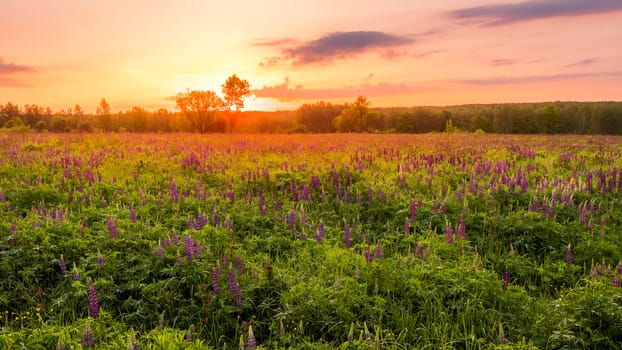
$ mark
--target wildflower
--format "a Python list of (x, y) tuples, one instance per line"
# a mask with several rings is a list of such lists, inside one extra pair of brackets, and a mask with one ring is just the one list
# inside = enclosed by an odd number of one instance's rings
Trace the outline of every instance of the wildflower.
[(75, 263), (74, 261), (73, 265), (72, 276), (73, 281), (77, 281), (80, 280), (79, 273), (79, 272)]
[(506, 267), (503, 274), (503, 290), (507, 290), (507, 288), (509, 284), (510, 280), (510, 276), (508, 268)]
[(376, 246), (375, 253), (375, 257), (376, 259), (380, 259), (382, 255), (382, 250), (381, 245), (379, 241), (377, 241)]
[(138, 342), (134, 334), (133, 334), (128, 337), (128, 339), (127, 350), (138, 350), (139, 348)]
[(108, 216), (107, 219), (107, 226), (109, 233), (109, 237), (112, 238), (116, 238), (118, 234), (115, 220), (112, 217)]
[(619, 275), (617, 275), (613, 277), (612, 282), (612, 286), (616, 287), (620, 287), (621, 285), (621, 283)]
[(234, 287), (235, 299), (235, 306), (237, 307), (241, 307), (242, 303), (241, 289), (238, 283), (236, 283)]
[(369, 247), (366, 247), (365, 250), (364, 254), (366, 262), (369, 263), (371, 263), (373, 261), (373, 257), (371, 251)]
[(235, 259), (236, 261), (236, 271), (238, 275), (242, 275), (243, 271), (243, 264), (242, 259), (238, 256), (237, 255)]
[(507, 344), (507, 340), (505, 336), (502, 324), (500, 322), (499, 327), (499, 331), (498, 340), (500, 344)]
[(445, 241), (449, 244), (454, 244), (453, 237), (453, 230), (450, 225), (448, 225), (446, 226), (445, 235)]
[(193, 259), (194, 243), (191, 238), (188, 234), (184, 234), (184, 244), (186, 256), (186, 261), (187, 259), (188, 264), (191, 264)]
[(405, 218), (404, 223), (404, 228), (403, 226), (404, 233), (405, 235), (409, 235), (410, 231), (410, 226), (409, 219), (407, 218)]
[(317, 243), (321, 244), (323, 242), (324, 236), (325, 227), (323, 221), (320, 221), (319, 226), (318, 224), (317, 232), (315, 238), (317, 242)]
[(163, 248), (162, 244), (160, 240), (158, 240), (158, 244), (157, 251), (156, 253), (159, 259), (162, 259), (163, 257)]
[(572, 265), (573, 261), (573, 256), (570, 243), (568, 245), (566, 253), (566, 263), (568, 266)]
[(94, 338), (92, 332), (90, 324), (87, 324), (84, 331), (82, 340), (81, 344), (85, 347), (94, 346), (95, 344)]
[(235, 285), (236, 283), (233, 269), (231, 265), (232, 264), (229, 264), (228, 273), (228, 288), (230, 291), (234, 291), (235, 289)]
[(422, 257), (424, 252), (423, 242), (419, 241), (418, 244), (415, 249), (415, 256), (417, 256)]
[(466, 239), (466, 227), (464, 217), (465, 216), (461, 216), (459, 223), (457, 235), (459, 237)]
[(89, 277), (88, 280), (88, 288), (87, 292), (88, 296), (89, 312), (90, 317), (95, 318), (95, 319), (99, 317), (99, 303), (96, 291), (92, 281)]
[(61, 254), (59, 261), (59, 266), (62, 274), (66, 274), (67, 273), (67, 269), (65, 261), (63, 255)]
[(137, 221), (137, 217), (136, 212), (132, 204), (130, 207), (129, 211), (130, 219), (132, 223), (136, 223)]
[(105, 262), (103, 256), (98, 248), (97, 263), (100, 268), (103, 268), (105, 266)]
[(195, 328), (195, 326), (193, 325), (191, 325), (186, 334), (184, 340), (187, 342), (193, 342), (193, 335)]
[(351, 243), (350, 241), (351, 237), (350, 228), (349, 224), (346, 221), (344, 228), (344, 244), (345, 248), (349, 248)]

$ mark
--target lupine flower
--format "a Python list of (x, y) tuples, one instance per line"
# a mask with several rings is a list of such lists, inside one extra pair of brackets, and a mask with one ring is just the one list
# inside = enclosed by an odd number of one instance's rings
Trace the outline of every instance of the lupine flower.
[(380, 241), (377, 241), (375, 251), (375, 257), (376, 259), (380, 259), (382, 255), (382, 250), (381, 246)]
[(366, 247), (365, 250), (364, 254), (366, 262), (371, 263), (373, 261), (373, 257), (371, 251), (369, 247)]
[(134, 334), (132, 334), (132, 335), (128, 337), (128, 341), (127, 350), (139, 350), (139, 347), (138, 342)]
[(252, 329), (252, 325), (249, 325), (248, 336), (248, 341), (246, 347), (249, 350), (255, 349), (257, 345), (255, 337)]
[(572, 265), (573, 261), (573, 256), (571, 248), (571, 247), (570, 243), (567, 248), (566, 255), (566, 263), (568, 266)]
[(238, 275), (242, 275), (243, 271), (243, 264), (242, 259), (238, 256), (237, 255), (235, 259), (236, 261), (236, 267), (237, 271), (236, 271)]
[(621, 285), (621, 283), (619, 275), (615, 275), (612, 280), (612, 286), (616, 287), (620, 287)]
[(458, 236), (464, 239), (466, 239), (466, 227), (465, 223), (464, 216), (461, 216), (459, 223), (457, 235)]
[(115, 220), (112, 217), (108, 216), (107, 219), (107, 226), (109, 233), (109, 237), (112, 238), (116, 238), (118, 234)]
[(97, 263), (100, 268), (103, 268), (105, 266), (105, 262), (103, 256), (98, 248)]
[(405, 235), (409, 235), (410, 231), (410, 226), (409, 219), (405, 217), (403, 229)]
[(194, 325), (191, 325), (186, 334), (184, 340), (187, 342), (193, 342), (193, 335), (195, 327)]
[(91, 279), (89, 277), (88, 280), (88, 290), (87, 290), (89, 309), (89, 316), (95, 319), (99, 317), (99, 303), (96, 291), (93, 283)]
[(178, 246), (179, 242), (179, 238), (175, 230), (173, 233), (172, 241), (175, 246)]
[(158, 240), (158, 245), (157, 249), (156, 254), (159, 259), (162, 259), (163, 257), (163, 247), (160, 240)]
[(59, 261), (59, 266), (62, 274), (66, 274), (67, 273), (67, 269), (65, 261), (63, 255), (61, 254)]
[(237, 282), (234, 287), (235, 299), (235, 305), (236, 307), (240, 307), (242, 304), (242, 299), (240, 286)]
[(73, 281), (76, 281), (80, 280), (79, 272), (75, 263), (74, 261), (73, 265), (72, 276)]
[(184, 234), (184, 244), (186, 256), (186, 261), (187, 259), (188, 264), (191, 264), (193, 260), (194, 247), (194, 243), (191, 238), (188, 234)]
[(453, 230), (450, 225), (448, 225), (446, 226), (445, 235), (445, 241), (449, 244), (454, 244), (453, 235)]
[(212, 273), (212, 287), (215, 293), (218, 294), (220, 293), (219, 280), (219, 273), (217, 268), (213, 268)]
[(228, 272), (228, 288), (230, 291), (234, 291), (236, 283), (235, 280), (234, 272), (232, 267), (230, 263), (229, 265)]
[(131, 222), (134, 223), (138, 222), (137, 221), (137, 218), (135, 209), (134, 208), (132, 204), (129, 211), (129, 213)]
[(93, 346), (96, 344), (95, 343), (90, 324), (87, 324), (85, 328), (81, 342), (82, 346), (87, 347)]
[(509, 284), (510, 280), (510, 276), (508, 268), (506, 267), (503, 274), (503, 290), (507, 290), (507, 288)]
[(423, 257), (424, 250), (423, 243), (420, 241), (419, 241), (415, 249), (415, 256)]
[(498, 340), (500, 344), (507, 344), (507, 340), (505, 336), (502, 324), (500, 322), (499, 327), (499, 331)]
[(349, 248), (351, 244), (350, 240), (351, 238), (350, 227), (348, 223), (346, 221), (344, 228), (344, 244), (345, 248)]

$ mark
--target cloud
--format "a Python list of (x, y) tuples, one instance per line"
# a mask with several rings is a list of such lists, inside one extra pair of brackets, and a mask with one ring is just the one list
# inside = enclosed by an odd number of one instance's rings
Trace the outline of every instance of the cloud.
[(492, 60), (491, 63), (494, 66), (499, 66), (512, 65), (516, 63), (517, 63), (517, 61), (512, 59), (494, 59), (496, 60)]
[(18, 65), (11, 63), (4, 63), (4, 59), (0, 58), (0, 75), (4, 75), (21, 72), (35, 72), (34, 68), (27, 66), (22, 65)]
[(373, 74), (369, 74), (365, 79), (362, 85), (353, 87), (314, 89), (310, 89), (304, 88), (301, 84), (290, 88), (290, 81), (287, 76), (283, 83), (270, 86), (264, 86), (260, 89), (251, 90), (251, 93), (258, 97), (273, 98), (285, 101), (300, 99), (314, 99), (345, 98), (354, 97), (362, 95), (367, 96), (383, 96), (410, 93), (420, 89), (406, 84), (395, 84), (384, 82), (370, 85), (369, 81), (373, 78)]
[(301, 65), (317, 63), (328, 63), (334, 60), (351, 58), (363, 53), (372, 52), (378, 52), (386, 58), (393, 58), (403, 54), (395, 49), (415, 42), (412, 38), (375, 31), (350, 31), (348, 32), (336, 32), (325, 35), (317, 39), (301, 43), (291, 39), (257, 42), (256, 46), (268, 46), (278, 48), (282, 56), (271, 57), (259, 64), (263, 66), (271, 66), (286, 63), (291, 63), (295, 65)]
[(529, 0), (522, 3), (486, 5), (459, 9), (449, 12), (449, 16), (453, 18), (470, 21), (487, 26), (493, 26), (544, 18), (558, 17), (563, 16), (579, 16), (592, 14), (612, 12), (622, 10), (622, 1), (618, 0)]
[(5, 86), (24, 87), (29, 85), (23, 83), (16, 79), (11, 76), (17, 73), (28, 72), (35, 72), (35, 69), (31, 67), (23, 65), (18, 65), (11, 63), (5, 63), (4, 59), (0, 58), (0, 86)]
[(588, 58), (566, 65), (566, 67), (582, 67), (591, 65), (596, 62), (599, 61), (597, 60), (599, 59), (591, 57), (593, 58)]
[(458, 83), (473, 85), (495, 85), (516, 84), (538, 82), (555, 81), (559, 81), (576, 79), (599, 78), (622, 77), (622, 71), (609, 71), (607, 72), (572, 73), (551, 75), (514, 77), (496, 77), (480, 79), (469, 79), (459, 80)]

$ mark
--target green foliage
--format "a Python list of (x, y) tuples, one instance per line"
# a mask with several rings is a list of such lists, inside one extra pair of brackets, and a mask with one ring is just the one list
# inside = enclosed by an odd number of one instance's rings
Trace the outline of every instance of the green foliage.
[[(620, 141), (613, 137), (500, 137), (488, 134), (378, 135), (284, 135), (277, 138), (247, 135), (201, 137), (188, 135), (79, 135), (19, 134), (0, 135), (0, 203), (0, 349), (89, 348), (81, 344), (87, 331), (92, 332), (96, 348), (124, 349), (136, 342), (141, 349), (214, 349), (244, 347), (254, 338), (259, 348), (346, 349), (402, 349), (415, 348), (500, 349), (617, 348), (622, 341), (621, 243), (618, 233), (622, 224)], [(98, 305), (99, 315), (93, 319), (93, 305)]]

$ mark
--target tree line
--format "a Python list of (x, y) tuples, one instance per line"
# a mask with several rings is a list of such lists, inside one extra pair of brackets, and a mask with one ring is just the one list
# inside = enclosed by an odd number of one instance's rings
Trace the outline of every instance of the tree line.
[(420, 133), (457, 131), (514, 134), (550, 134), (561, 133), (584, 134), (622, 134), (622, 102), (572, 102), (481, 104), (439, 107), (387, 108), (370, 108), (370, 101), (361, 95), (353, 103), (337, 104), (323, 101), (302, 105), (295, 111), (260, 112), (256, 111), (239, 111), (244, 107), (243, 98), (248, 92), (248, 83), (232, 75), (223, 86), (223, 90), (230, 89), (230, 94), (224, 93), (224, 100), (211, 91), (188, 91), (177, 95), (177, 111), (162, 109), (149, 111), (137, 106), (125, 111), (111, 113), (111, 106), (102, 98), (95, 114), (85, 113), (79, 105), (67, 109), (54, 112), (49, 108), (36, 105), (19, 106), (9, 102), (0, 106), (0, 127), (5, 130), (65, 132), (229, 132), (266, 133), (322, 133), (345, 132)]

